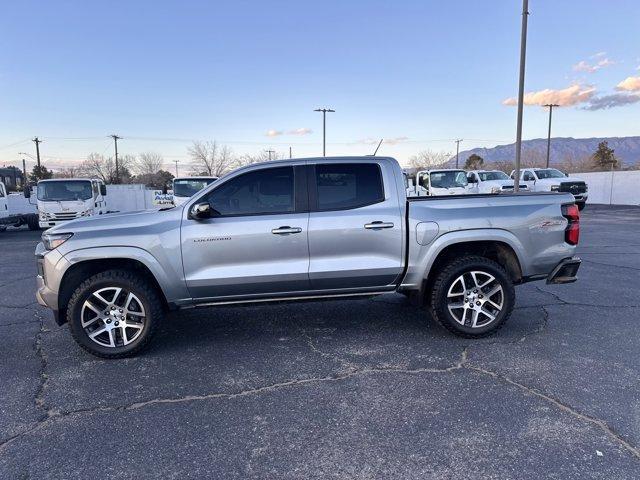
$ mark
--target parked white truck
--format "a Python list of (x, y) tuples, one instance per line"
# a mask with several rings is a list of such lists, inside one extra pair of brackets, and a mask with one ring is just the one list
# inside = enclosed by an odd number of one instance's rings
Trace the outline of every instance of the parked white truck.
[[(4, 231), (8, 226), (19, 227), (26, 224), (30, 230), (38, 230), (39, 228), (37, 214), (33, 213), (21, 212), (20, 213), (11, 211), (9, 205), (7, 188), (3, 182), (0, 182), (0, 232)], [(25, 192), (25, 197), (29, 197), (30, 193), (28, 189)]]
[[(580, 210), (584, 209), (588, 196), (588, 187), (585, 181), (576, 177), (569, 177), (562, 172), (554, 168), (526, 168), (521, 171), (520, 177), (521, 182), (527, 185), (530, 192), (560, 192), (571, 193), (574, 197), (576, 204)], [(511, 175), (513, 178), (514, 172)]]
[(99, 179), (91, 179), (73, 178), (71, 179), (52, 179), (39, 181), (37, 187), (37, 207), (40, 227), (48, 228), (70, 220), (97, 215), (107, 214), (106, 187), (103, 181)]
[[(513, 192), (514, 188), (514, 181), (505, 173), (499, 170), (473, 170), (466, 173), (468, 182), (467, 193), (473, 194), (488, 193), (494, 193)], [(528, 191), (527, 185), (521, 182), (519, 186), (521, 190)]]
[(173, 179), (173, 201), (174, 205), (178, 206), (182, 205), (193, 195), (218, 179), (218, 177), (208, 176), (198, 176), (196, 177), (181, 177)]
[(463, 169), (436, 169), (430, 170), (417, 171), (415, 179), (415, 185), (407, 189), (407, 196), (413, 197), (418, 196), (435, 196), (458, 195), (467, 193), (466, 189), (468, 184), (466, 173)]

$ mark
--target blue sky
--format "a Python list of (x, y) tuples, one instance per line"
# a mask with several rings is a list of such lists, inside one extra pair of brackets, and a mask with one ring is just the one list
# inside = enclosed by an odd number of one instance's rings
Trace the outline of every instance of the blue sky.
[[(514, 141), (516, 108), (502, 103), (517, 94), (521, 2), (517, 0), (457, 1), (331, 1), (313, 2), (257, 1), (253, 2), (133, 1), (4, 2), (0, 23), (0, 164), (18, 163), (20, 151), (34, 152), (34, 145), (26, 139), (37, 135), (43, 138), (42, 155), (51, 167), (79, 163), (89, 152), (112, 154), (109, 133), (121, 134), (120, 152), (135, 154), (148, 149), (162, 153), (169, 162), (175, 159), (187, 163), (186, 148), (190, 139), (215, 140), (228, 144), (238, 153), (253, 153), (270, 147), (285, 153), (291, 144), (296, 156), (321, 154), (321, 116), (312, 109), (327, 106), (337, 110), (328, 116), (328, 154), (364, 154), (373, 151), (372, 139), (395, 139), (394, 144), (384, 144), (379, 152), (403, 160), (423, 149), (454, 151), (453, 138), (464, 138), (463, 149)], [(554, 136), (590, 137), (640, 135), (640, 105), (635, 77), (640, 84), (640, 1), (530, 0), (526, 87), (532, 103), (552, 98), (568, 105), (554, 113)], [(547, 115), (544, 109), (533, 104), (525, 109), (524, 138), (546, 137)], [(623, 102), (628, 104), (605, 109), (585, 110)], [(312, 130), (303, 136), (290, 133), (297, 129)]]

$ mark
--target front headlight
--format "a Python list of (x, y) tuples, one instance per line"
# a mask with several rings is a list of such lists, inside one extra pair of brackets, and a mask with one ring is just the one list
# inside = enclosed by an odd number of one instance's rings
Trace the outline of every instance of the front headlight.
[(45, 232), (42, 235), (42, 240), (44, 245), (47, 250), (53, 250), (61, 245), (70, 238), (74, 235), (72, 233), (54, 234), (56, 233), (49, 234)]
[(81, 214), (81, 216), (92, 216), (94, 214), (94, 210), (95, 209), (91, 208), (84, 211)]
[(491, 193), (494, 194), (501, 193), (501, 188), (499, 187), (492, 187), (491, 189)]
[(550, 190), (553, 191), (559, 191), (559, 185), (553, 185)]

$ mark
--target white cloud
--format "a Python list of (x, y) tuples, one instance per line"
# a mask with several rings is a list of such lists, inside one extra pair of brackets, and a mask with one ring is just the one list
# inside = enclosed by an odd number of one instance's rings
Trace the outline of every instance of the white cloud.
[(599, 59), (594, 63), (590, 63), (584, 60), (579, 62), (573, 66), (573, 70), (583, 72), (593, 73), (603, 68), (617, 64), (605, 56), (607, 52), (600, 52), (591, 57)]
[(311, 134), (313, 131), (312, 129), (305, 127), (301, 127), (303, 128), (299, 128), (292, 130), (288, 131), (287, 134), (291, 135), (302, 136)]
[[(537, 105), (542, 106), (546, 104), (556, 104), (562, 106), (571, 106), (586, 102), (596, 93), (596, 88), (592, 86), (584, 86), (576, 84), (566, 88), (558, 90), (546, 89), (535, 92), (529, 92), (524, 95), (524, 105)], [(517, 105), (517, 98), (511, 97), (506, 99), (502, 102), (504, 105), (513, 106)]]
[(616, 89), (622, 91), (640, 91), (640, 76), (636, 77), (631, 77), (631, 76), (617, 84)]
[(592, 111), (599, 110), (608, 109), (616, 107), (628, 105), (640, 102), (640, 95), (623, 93), (617, 93), (599, 97), (595, 97), (590, 100), (587, 106), (583, 107), (583, 109)]
[(269, 129), (265, 134), (266, 136), (271, 137), (276, 137), (284, 134), (282, 133), (284, 132), (277, 130), (273, 129)]

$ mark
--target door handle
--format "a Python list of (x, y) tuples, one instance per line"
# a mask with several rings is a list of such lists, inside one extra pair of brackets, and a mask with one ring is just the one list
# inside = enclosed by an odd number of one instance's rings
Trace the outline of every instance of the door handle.
[(394, 227), (394, 223), (390, 222), (374, 221), (375, 222), (368, 223), (364, 225), (365, 230), (366, 229), (372, 229), (376, 230), (381, 229), (392, 228)]
[(280, 235), (289, 234), (301, 233), (302, 232), (302, 228), (298, 227), (282, 226), (271, 230), (271, 233), (274, 234)]

